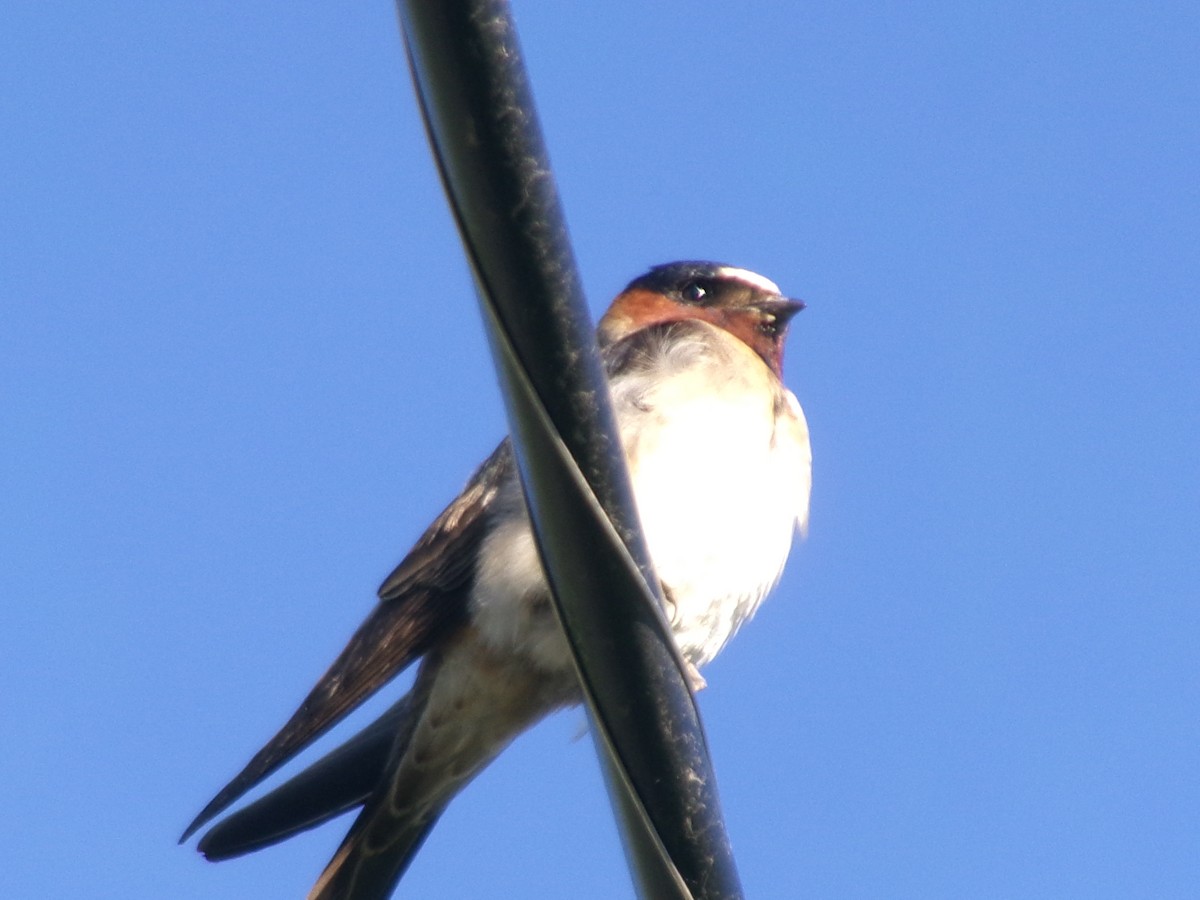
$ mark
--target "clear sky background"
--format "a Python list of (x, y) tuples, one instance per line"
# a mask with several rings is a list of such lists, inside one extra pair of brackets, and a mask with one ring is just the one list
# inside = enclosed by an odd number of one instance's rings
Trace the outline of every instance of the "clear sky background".
[[(1194, 897), (1200, 883), (1200, 304), (1200, 8), (1194, 3), (643, 3), (518, 4), (518, 21), (586, 286), (597, 314), (627, 280), (658, 261), (706, 257), (756, 269), (808, 302), (789, 343), (786, 377), (808, 411), (816, 454), (812, 526), (775, 595), (712, 667), (701, 702), (744, 885), (750, 898)], [(192, 816), (287, 717), (372, 605), (375, 587), (505, 431), (466, 267), (424, 144), (391, 5), (267, 3), (14, 5), (0, 36), (0, 816), (0, 892), (10, 898), (295, 898), (303, 895), (339, 842), (349, 818), (244, 860), (212, 866), (174, 841)], [(401, 886), (399, 897), (631, 896), (628, 876), (580, 712), (570, 712), (526, 735), (451, 807)]]

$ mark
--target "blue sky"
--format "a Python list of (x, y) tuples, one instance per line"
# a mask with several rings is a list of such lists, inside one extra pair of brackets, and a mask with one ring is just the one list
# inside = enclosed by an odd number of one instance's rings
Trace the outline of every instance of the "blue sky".
[[(743, 881), (751, 897), (1186, 897), (1200, 884), (1200, 463), (1200, 61), (1196, 4), (777, 3), (753, 4), (518, 4), (518, 21), (585, 282), (594, 308), (651, 263), (709, 257), (758, 270), (810, 304), (792, 328), (786, 374), (809, 414), (816, 457), (812, 524), (774, 597), (713, 666), (701, 702)], [(377, 584), (505, 430), (462, 255), (426, 150), (390, 4), (31, 4), (9, 10), (0, 48), (0, 496), (1, 784), (6, 897), (301, 897), (340, 840), (348, 819), (242, 861), (211, 866), (174, 840), (195, 812), (285, 719), (370, 607)], [(632, 895), (591, 748), (578, 712), (559, 715), (521, 740), (453, 805), (407, 876), (398, 897)]]

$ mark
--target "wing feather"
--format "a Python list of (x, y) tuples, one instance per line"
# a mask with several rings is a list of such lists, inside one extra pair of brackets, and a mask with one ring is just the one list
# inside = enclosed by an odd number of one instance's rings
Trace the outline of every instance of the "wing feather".
[(466, 622), (477, 551), (488, 529), (487, 511), (504, 479), (511, 476), (515, 468), (509, 443), (506, 439), (476, 472), (462, 493), (442, 512), (379, 590), (380, 602), (286, 724), (210, 802), (184, 831), (182, 842), (336, 724), (409, 664)]

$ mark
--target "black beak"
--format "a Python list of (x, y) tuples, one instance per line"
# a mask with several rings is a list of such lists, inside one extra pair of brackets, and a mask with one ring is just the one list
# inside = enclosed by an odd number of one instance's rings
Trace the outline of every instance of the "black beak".
[(806, 305), (803, 301), (781, 297), (760, 299), (754, 303), (754, 308), (769, 316), (773, 316), (778, 327), (783, 327), (798, 313), (804, 309)]

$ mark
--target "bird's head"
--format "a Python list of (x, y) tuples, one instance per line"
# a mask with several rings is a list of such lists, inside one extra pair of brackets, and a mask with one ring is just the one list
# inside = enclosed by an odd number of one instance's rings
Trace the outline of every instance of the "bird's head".
[(633, 281), (617, 297), (599, 323), (600, 340), (605, 345), (647, 327), (691, 319), (706, 321), (731, 333), (756, 352), (777, 375), (781, 374), (783, 345), (790, 319), (804, 307), (804, 302), (784, 297), (773, 282), (749, 270), (711, 262), (685, 261), (657, 266)]

